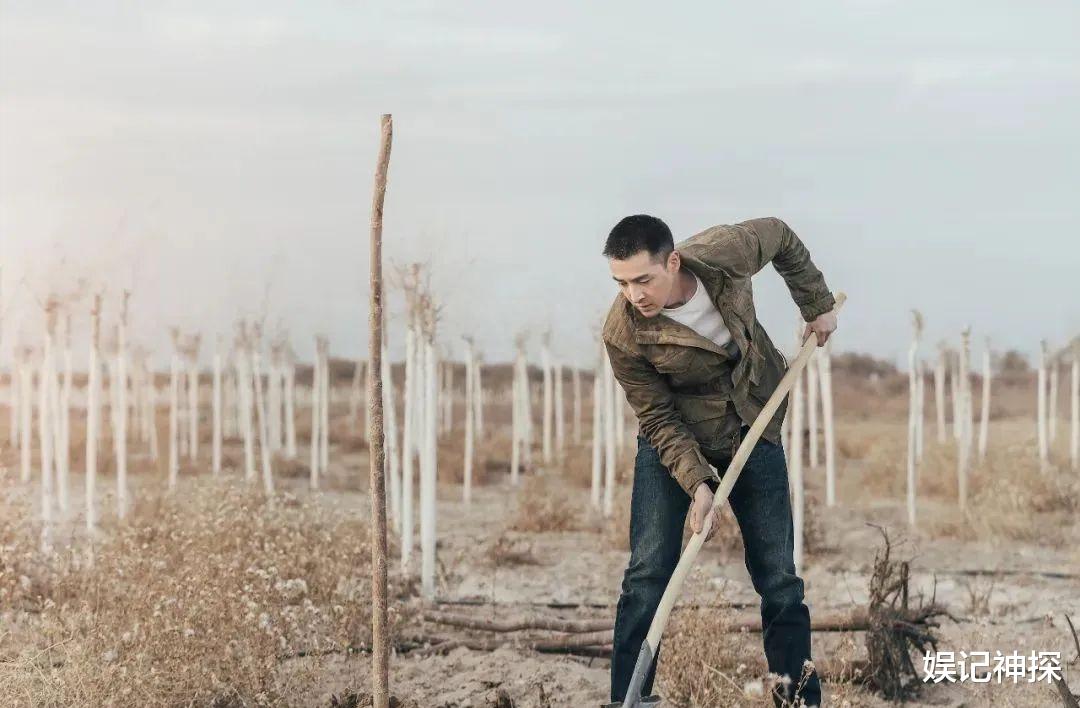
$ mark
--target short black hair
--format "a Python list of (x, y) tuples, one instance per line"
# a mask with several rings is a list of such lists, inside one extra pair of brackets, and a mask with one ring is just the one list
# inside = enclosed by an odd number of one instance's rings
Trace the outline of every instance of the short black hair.
[(603, 252), (604, 257), (625, 260), (646, 249), (654, 262), (664, 262), (674, 249), (674, 242), (670, 228), (659, 218), (643, 214), (626, 216), (617, 223), (608, 235)]

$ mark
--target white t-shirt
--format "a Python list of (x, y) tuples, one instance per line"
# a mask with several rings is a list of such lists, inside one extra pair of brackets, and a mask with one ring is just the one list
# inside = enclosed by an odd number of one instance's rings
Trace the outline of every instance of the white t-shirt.
[(689, 327), (702, 336), (713, 341), (719, 346), (724, 346), (730, 339), (730, 334), (717, 308), (710, 298), (700, 278), (691, 271), (696, 283), (695, 291), (691, 298), (680, 306), (672, 308), (666, 307), (662, 308), (663, 314), (672, 319)]

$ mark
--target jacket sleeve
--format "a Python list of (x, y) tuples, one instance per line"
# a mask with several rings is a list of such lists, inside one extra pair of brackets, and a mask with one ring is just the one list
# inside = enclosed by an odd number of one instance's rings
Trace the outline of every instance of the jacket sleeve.
[(724, 248), (732, 257), (727, 265), (738, 274), (748, 277), (759, 271), (771, 262), (776, 270), (783, 278), (804, 320), (810, 322), (835, 306), (835, 299), (828, 287), (820, 270), (815, 266), (805, 245), (786, 223), (776, 217), (766, 217), (742, 222), (730, 233), (734, 243), (725, 243)]
[(605, 339), (605, 345), (614, 375), (624, 390), (628, 402), (638, 418), (642, 434), (659, 453), (660, 461), (688, 495), (692, 496), (698, 484), (706, 479), (719, 483), (720, 479), (704, 456), (697, 441), (675, 406), (672, 393), (659, 372), (641, 355), (624, 350)]

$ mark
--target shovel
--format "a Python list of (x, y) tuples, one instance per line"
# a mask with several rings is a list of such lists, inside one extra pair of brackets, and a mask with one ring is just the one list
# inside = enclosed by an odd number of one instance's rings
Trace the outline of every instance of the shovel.
[[(645, 708), (659, 705), (659, 696), (640, 697), (640, 692), (646, 676), (654, 660), (656, 650), (667, 624), (673, 607), (681, 592), (685, 579), (710, 531), (713, 517), (713, 513), (729, 495), (746, 461), (761, 435), (809, 359), (817, 345), (817, 336), (812, 334), (803, 343), (801, 349), (747, 433), (728, 467), (714, 496), (711, 511), (706, 514), (704, 526), (700, 532), (692, 535), (669, 581), (652, 621), (647, 635), (642, 644), (626, 694), (625, 702), (608, 704), (603, 708)], [(838, 312), (846, 300), (845, 293), (837, 293), (833, 313)]]

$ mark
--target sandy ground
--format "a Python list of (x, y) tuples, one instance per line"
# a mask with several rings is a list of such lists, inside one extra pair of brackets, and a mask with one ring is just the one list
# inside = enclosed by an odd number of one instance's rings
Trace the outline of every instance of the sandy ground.
[[(1065, 662), (1076, 656), (1064, 615), (1080, 618), (1080, 580), (1050, 577), (1039, 572), (1080, 574), (1080, 524), (1074, 516), (1039, 518), (1038, 523), (1061, 523), (1063, 530), (1054, 543), (932, 538), (920, 530), (908, 534), (901, 499), (849, 502), (842, 496), (861, 472), (858, 463), (847, 461), (839, 470), (852, 482), (841, 488), (840, 504), (827, 511), (819, 501), (815, 511), (822, 536), (817, 549), (808, 556), (803, 574), (811, 615), (846, 610), (867, 600), (867, 583), (881, 536), (871, 523), (890, 528), (897, 556), (913, 559), (913, 590), (935, 595), (962, 622), (945, 621), (940, 630), (942, 650), (1061, 651)], [(444, 484), (439, 493), (439, 597), (445, 600), (482, 600), (493, 605), (466, 608), (472, 615), (528, 610), (566, 617), (612, 618), (628, 553), (616, 546), (609, 523), (587, 510), (587, 493), (551, 472), (552, 483), (566, 486), (583, 519), (578, 530), (532, 533), (508, 530), (522, 493), (505, 480), (474, 489), (472, 504), (462, 504), (460, 486)], [(497, 706), (501, 691), (517, 706), (595, 706), (607, 701), (609, 668), (607, 658), (542, 654), (510, 646), (489, 652), (457, 648), (446, 655), (394, 656), (391, 667), (393, 692), (425, 707), (454, 708)], [(747, 603), (753, 612), (758, 601), (740, 555), (715, 541), (705, 549), (689, 579), (681, 603)], [(928, 685), (912, 706), (1061, 706), (1060, 698), (1047, 683), (1016, 685)], [(281, 671), (313, 671), (319, 678), (310, 693), (295, 698), (298, 705), (327, 706), (332, 696), (367, 689), (371, 658), (358, 655), (293, 659)], [(371, 503), (366, 493), (367, 454), (336, 452), (320, 502), (368, 517)], [(487, 548), (502, 535), (533, 555), (535, 564), (500, 566), (487, 560)], [(827, 705), (888, 705), (884, 700), (864, 693), (851, 694), (825, 683)], [(815, 659), (841, 652), (842, 634), (814, 634)], [(11, 506), (26, 505), (33, 490), (16, 486), (9, 469), (6, 491)], [(820, 500), (822, 471), (808, 473), (809, 495)], [(1011, 574), (975, 577), (955, 573), (965, 569), (1009, 570)], [(577, 603), (591, 606), (564, 610), (529, 607), (531, 603)], [(928, 502), (921, 509), (926, 518), (947, 513), (944, 502)], [(281, 479), (280, 488), (307, 494), (303, 479)], [(108, 482), (103, 483), (103, 504), (110, 504)], [(1080, 690), (1080, 676), (1072, 676), (1073, 690)], [(135, 486), (156, 481), (135, 477)], [(758, 699), (748, 697), (745, 705), (761, 705)], [(1073, 674), (1080, 674), (1080, 664), (1073, 663)], [(397, 557), (390, 567), (400, 573)]]
[[(908, 531), (900, 500), (846, 505), (843, 500), (832, 510), (816, 507), (823, 536), (817, 551), (809, 555), (803, 574), (808, 606), (813, 614), (846, 610), (867, 600), (867, 584), (876, 550), (882, 546), (880, 533), (871, 523), (889, 529), (896, 557), (912, 559), (912, 590), (935, 595), (962, 622), (943, 621), (940, 649), (960, 651), (1061, 651), (1064, 662), (1077, 657), (1064, 617), (1080, 618), (1080, 579), (1048, 577), (1039, 572), (1080, 574), (1076, 550), (1080, 543), (1080, 523), (1067, 517), (1069, 543), (1053, 547), (1036, 543), (942, 539)], [(628, 553), (615, 548), (605, 522), (588, 517), (579, 531), (528, 533), (507, 530), (519, 492), (506, 482), (475, 489), (471, 506), (461, 503), (459, 486), (446, 486), (440, 490), (439, 524), (440, 598), (484, 600), (499, 607), (465, 607), (471, 615), (541, 610), (546, 616), (612, 618)], [(395, 657), (391, 680), (396, 694), (413, 698), (421, 705), (446, 708), (495, 705), (498, 689), (506, 690), (516, 706), (543, 706), (542, 691), (554, 706), (599, 705), (607, 700), (609, 665), (607, 659), (543, 654), (506, 647), (490, 653), (458, 648), (446, 656)], [(758, 602), (740, 553), (723, 550), (715, 539), (704, 551), (687, 584), (681, 603), (748, 603), (752, 613)], [(1049, 684), (1003, 685), (929, 684), (913, 706), (1059, 706), (1061, 699)], [(363, 690), (368, 669), (367, 657), (324, 664), (318, 689), (304, 700), (324, 706), (330, 695), (350, 687)], [(494, 567), (484, 559), (484, 549), (501, 534), (533, 553), (537, 564)], [(818, 633), (814, 635), (815, 658), (828, 658), (846, 635)], [(361, 514), (369, 513), (366, 495), (341, 492), (327, 498), (327, 503), (352, 505)], [(862, 694), (842, 699), (838, 705), (888, 705), (882, 698)], [(530, 604), (571, 603), (603, 606), (569, 610), (525, 607)], [(820, 470), (808, 475), (811, 496), (820, 496)], [(956, 574), (971, 569), (1010, 571), (993, 577)], [(588, 491), (573, 490), (585, 515)], [(920, 511), (928, 518), (936, 516), (935, 502), (927, 502)], [(366, 458), (345, 461), (353, 469), (366, 470)], [(856, 474), (856, 463), (847, 463), (848, 473)], [(824, 685), (827, 699), (833, 687)], [(1071, 678), (1076, 691), (1080, 679)]]

